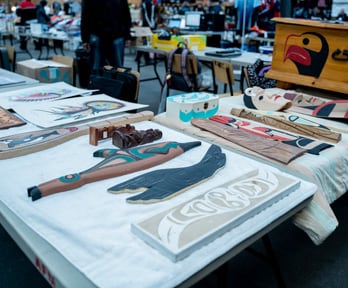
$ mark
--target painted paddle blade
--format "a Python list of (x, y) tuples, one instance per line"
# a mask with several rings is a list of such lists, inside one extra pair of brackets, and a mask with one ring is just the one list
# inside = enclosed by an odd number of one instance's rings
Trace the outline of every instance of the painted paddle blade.
[(173, 142), (165, 142), (127, 149), (108, 149), (109, 153), (100, 163), (82, 172), (66, 175), (58, 178), (27, 189), (29, 198), (30, 196), (33, 201), (45, 196), (59, 192), (62, 192), (78, 188), (85, 184), (123, 175), (150, 168), (170, 160), (197, 146), (201, 145), (201, 141), (196, 141), (192, 142), (183, 143)]

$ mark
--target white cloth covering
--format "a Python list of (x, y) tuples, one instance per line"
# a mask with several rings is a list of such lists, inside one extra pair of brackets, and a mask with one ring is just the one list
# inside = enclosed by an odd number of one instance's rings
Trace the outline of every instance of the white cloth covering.
[[(10, 159), (1, 160), (1, 178), (0, 201), (22, 220), (21, 221), (44, 239), (98, 287), (173, 287), (179, 284), (239, 243), (254, 234), (297, 205), (316, 191), (316, 186), (306, 181), (301, 181), (301, 187), (293, 193), (231, 231), (195, 252), (184, 260), (174, 263), (131, 233), (130, 226), (141, 219), (182, 203), (223, 182), (258, 167), (262, 169), (275, 169), (270, 166), (223, 149), (227, 156), (227, 166), (211, 179), (178, 196), (163, 202), (152, 204), (129, 204), (124, 200), (131, 195), (126, 193), (117, 195), (105, 192), (110, 187), (144, 172), (139, 172), (124, 176), (88, 184), (77, 189), (48, 196), (33, 202), (27, 195), (27, 188), (66, 174), (82, 171), (100, 162), (102, 158), (93, 158), (92, 153), (98, 149), (112, 147), (110, 139), (103, 141), (96, 147), (88, 144), (88, 136), (82, 136), (52, 148), (35, 153)], [(187, 166), (198, 162), (204, 155), (210, 144), (203, 142), (201, 146), (187, 152), (171, 161), (151, 169)], [(134, 124), (137, 129), (157, 128), (163, 131), (163, 138), (159, 141), (169, 141), (188, 142), (196, 139), (152, 122), (143, 122)], [(45, 255), (37, 256), (45, 262)], [(50, 271), (54, 274), (54, 267), (47, 267)]]
[[(294, 217), (295, 224), (305, 231), (314, 243), (318, 245), (322, 243), (338, 226), (338, 221), (330, 206), (338, 198), (348, 191), (348, 132), (347, 124), (321, 118), (316, 118), (306, 115), (297, 114), (304, 117), (331, 127), (336, 127), (337, 131), (342, 133), (342, 139), (331, 148), (321, 151), (319, 155), (312, 155), (307, 153), (291, 162), (286, 167), (301, 175), (309, 177), (312, 181), (318, 185), (318, 191), (309, 205)], [(229, 141), (216, 136), (208, 132), (203, 131), (189, 124), (185, 124), (168, 119), (164, 113), (155, 117), (155, 121), (170, 127), (178, 129), (187, 133), (201, 137), (206, 140), (214, 142), (260, 158), (261, 156), (247, 149), (237, 145)], [(224, 97), (219, 100), (219, 110), (218, 114), (228, 115), (232, 108), (246, 108), (243, 102), (243, 96)], [(269, 159), (266, 160), (278, 165), (278, 163)]]

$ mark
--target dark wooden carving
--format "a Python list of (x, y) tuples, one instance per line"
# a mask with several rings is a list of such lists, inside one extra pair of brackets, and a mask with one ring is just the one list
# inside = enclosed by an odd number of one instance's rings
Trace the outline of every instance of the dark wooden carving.
[(194, 165), (187, 167), (181, 167), (169, 169), (163, 169), (150, 172), (139, 176), (109, 188), (108, 191), (112, 193), (133, 192), (137, 192), (146, 191), (133, 197), (127, 198), (127, 202), (132, 203), (152, 203), (166, 200), (173, 197), (202, 182), (207, 180), (215, 174), (218, 170), (223, 168), (226, 162), (226, 157), (219, 146), (213, 145), (208, 150), (206, 154), (200, 162)]

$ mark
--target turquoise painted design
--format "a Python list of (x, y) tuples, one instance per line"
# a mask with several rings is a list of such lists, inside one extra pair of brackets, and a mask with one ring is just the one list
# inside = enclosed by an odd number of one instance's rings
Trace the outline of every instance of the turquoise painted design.
[(168, 154), (168, 151), (172, 148), (176, 149), (177, 148), (180, 146), (179, 143), (175, 142), (166, 142), (164, 146), (160, 147), (150, 147), (147, 149), (139, 148), (134, 148), (128, 149), (128, 152), (133, 155), (141, 159), (143, 159), (151, 157), (157, 154), (161, 154), (163, 155)]
[(117, 166), (126, 164), (149, 158), (159, 154), (164, 155), (168, 154), (171, 148), (176, 149), (181, 145), (176, 142), (167, 142), (161, 147), (154, 147), (151, 143), (148, 148), (144, 147), (136, 147), (129, 149), (100, 149), (93, 153), (94, 157), (101, 157), (105, 158), (104, 160), (92, 167), (84, 171), (80, 172), (81, 175), (92, 172), (101, 168), (108, 166)]
[(189, 122), (191, 119), (196, 118), (208, 118), (214, 116), (218, 111), (218, 105), (214, 105), (212, 109), (207, 110), (203, 110), (205, 109), (195, 111), (193, 108), (190, 112), (181, 111), (180, 109), (179, 118), (180, 120), (184, 122)]
[(308, 120), (304, 118), (302, 118), (296, 115), (289, 115), (288, 120), (295, 123), (303, 124), (307, 125), (324, 129), (330, 130), (329, 128), (319, 123)]
[(192, 104), (210, 100), (214, 99), (218, 99), (218, 96), (214, 94), (203, 92), (193, 92), (191, 93), (181, 94), (173, 96), (168, 97), (167, 99), (169, 102), (186, 103), (192, 103)]
[[(128, 149), (100, 149), (94, 152), (93, 156), (96, 157), (103, 157), (101, 158), (111, 157), (115, 156), (119, 158), (122, 157), (127, 158), (125, 154), (124, 153), (125, 151), (130, 154), (127, 156), (137, 158), (137, 160), (142, 159), (144, 159), (152, 156), (155, 154), (168, 154), (169, 149), (172, 148), (176, 148), (181, 145), (178, 144), (180, 143), (174, 142), (167, 142), (166, 144), (161, 147), (153, 147), (153, 145), (149, 146), (151, 147), (146, 148), (146, 146), (140, 147), (136, 147)], [(118, 152), (123, 151), (121, 154)]]
[(70, 174), (60, 177), (59, 180), (64, 183), (70, 183), (80, 180), (80, 178), (81, 178), (79, 173), (73, 173), (75, 174)]

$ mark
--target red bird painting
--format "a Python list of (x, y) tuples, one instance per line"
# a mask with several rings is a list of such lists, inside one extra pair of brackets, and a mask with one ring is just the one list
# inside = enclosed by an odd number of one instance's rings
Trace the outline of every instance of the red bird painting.
[(300, 75), (312, 76), (316, 78), (319, 78), (328, 57), (329, 51), (329, 46), (327, 40), (321, 34), (314, 32), (306, 32), (301, 34), (289, 34), (286, 39), (283, 62), (287, 61), (288, 59), (295, 64)]

